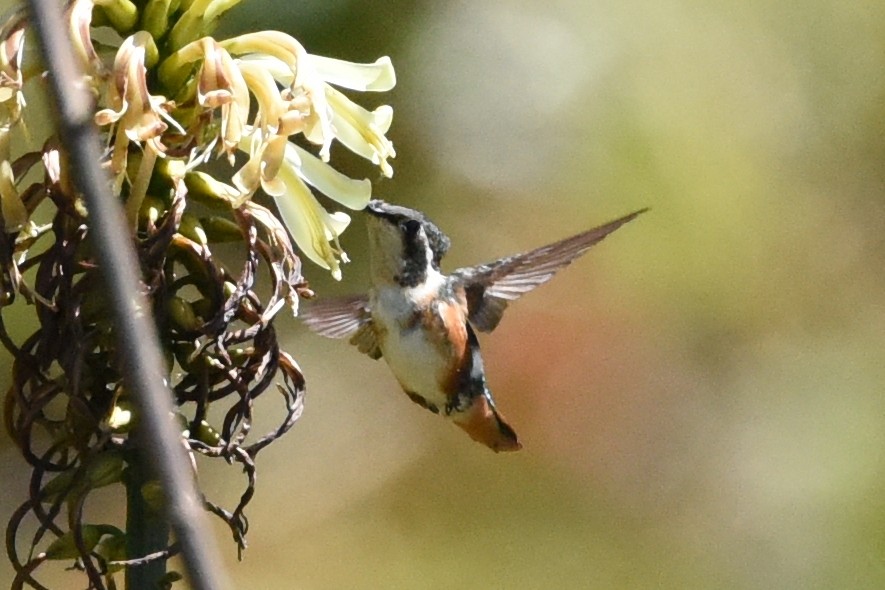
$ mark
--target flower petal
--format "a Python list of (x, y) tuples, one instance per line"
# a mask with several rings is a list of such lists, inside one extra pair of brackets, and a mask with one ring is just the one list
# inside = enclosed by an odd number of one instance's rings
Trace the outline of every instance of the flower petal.
[(327, 196), (347, 207), (354, 210), (360, 210), (365, 208), (371, 198), (371, 182), (367, 179), (355, 180), (339, 172), (312, 154), (289, 142), (286, 147), (286, 160), (295, 167), (299, 176), (309, 184)]
[(362, 91), (386, 91), (392, 89), (396, 83), (395, 73), (390, 58), (385, 56), (370, 64), (361, 64), (310, 54), (310, 59), (318, 75), (330, 84), (350, 89)]
[(269, 55), (252, 53), (238, 56), (235, 61), (242, 64), (246, 64), (250, 68), (261, 70), (271, 75), (277, 82), (286, 87), (291, 86), (294, 80), (294, 74), (282, 59)]
[(392, 109), (386, 105), (370, 112), (355, 103), (334, 88), (327, 87), (328, 101), (332, 108), (332, 123), (337, 139), (352, 151), (378, 165), (385, 176), (392, 177), (394, 171), (386, 159), (395, 157), (396, 153), (392, 143), (384, 134), (391, 124), (392, 116)]
[(322, 267), (331, 270), (332, 276), (337, 280), (341, 280), (341, 273), (337, 255), (341, 256), (343, 252), (334, 249), (330, 241), (337, 242), (337, 238), (349, 222), (349, 217), (345, 223), (345, 214), (340, 214), (333, 217), (326, 212), (305, 184), (286, 166), (281, 172), (288, 190), (285, 194), (274, 198), (283, 221), (292, 236), (302, 252), (312, 261)]

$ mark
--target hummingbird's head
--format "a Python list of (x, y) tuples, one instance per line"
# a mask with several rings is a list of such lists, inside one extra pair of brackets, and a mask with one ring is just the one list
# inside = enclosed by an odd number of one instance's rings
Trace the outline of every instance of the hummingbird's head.
[(450, 240), (439, 228), (418, 211), (389, 204), (380, 200), (371, 200), (366, 208), (372, 270), (374, 279), (386, 282), (393, 282), (405, 287), (413, 287), (422, 283), (431, 270), (439, 271), (440, 260), (449, 248)]

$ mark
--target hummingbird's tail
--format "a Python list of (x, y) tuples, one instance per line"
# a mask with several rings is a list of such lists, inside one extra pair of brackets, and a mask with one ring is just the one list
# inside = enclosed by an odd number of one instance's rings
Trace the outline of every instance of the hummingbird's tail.
[(503, 452), (516, 451), (522, 448), (515, 432), (506, 422), (487, 394), (478, 396), (474, 399), (469, 408), (462, 412), (453, 415), (453, 421), (460, 427), (474, 440), (487, 446), (496, 452)]

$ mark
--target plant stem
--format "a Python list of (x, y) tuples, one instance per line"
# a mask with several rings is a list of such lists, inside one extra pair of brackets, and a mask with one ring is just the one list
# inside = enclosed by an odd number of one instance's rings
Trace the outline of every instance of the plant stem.
[[(126, 524), (127, 558), (133, 559), (167, 549), (169, 536), (169, 525), (165, 516), (147, 501), (143, 492), (143, 486), (149, 481), (148, 466), (143, 463), (138, 452), (134, 451), (129, 455), (129, 465), (124, 474), (124, 480), (127, 492), (127, 520)], [(127, 566), (125, 576), (125, 586), (127, 590), (154, 590), (161, 587), (160, 582), (166, 572), (166, 559), (157, 559), (142, 565)]]

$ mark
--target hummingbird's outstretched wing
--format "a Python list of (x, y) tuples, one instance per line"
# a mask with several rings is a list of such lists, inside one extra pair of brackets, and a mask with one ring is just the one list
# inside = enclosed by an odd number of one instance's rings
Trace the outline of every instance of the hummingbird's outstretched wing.
[(362, 352), (374, 359), (381, 358), (381, 351), (378, 345), (368, 306), (368, 297), (364, 295), (332, 298), (322, 300), (308, 306), (300, 312), (300, 316), (309, 329), (317, 334), (331, 338), (350, 338), (350, 343), (355, 345)]
[(508, 303), (550, 280), (558, 270), (568, 265), (609, 234), (647, 210), (642, 209), (613, 221), (552, 244), (524, 253), (499, 259), (491, 263), (459, 269), (452, 273), (453, 284), (464, 289), (467, 302), (469, 322), (479, 331), (490, 332), (497, 326)]

